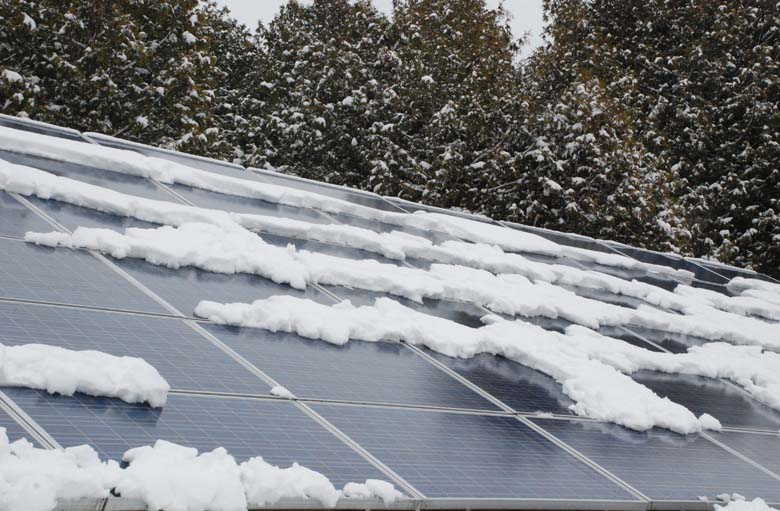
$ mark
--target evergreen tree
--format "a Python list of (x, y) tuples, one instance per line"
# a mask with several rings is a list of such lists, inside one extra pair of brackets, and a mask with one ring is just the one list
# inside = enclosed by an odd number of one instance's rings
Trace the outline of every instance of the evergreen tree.
[(129, 0), (15, 0), (0, 3), (0, 66), (18, 73), (33, 88), (23, 102), (7, 96), (0, 98), (6, 113), (28, 115), (32, 118), (85, 130), (93, 130), (142, 141), (193, 150), (207, 143), (212, 121), (211, 114), (215, 83), (212, 76), (215, 60), (202, 33), (204, 28), (198, 0), (169, 0), (153, 2)]

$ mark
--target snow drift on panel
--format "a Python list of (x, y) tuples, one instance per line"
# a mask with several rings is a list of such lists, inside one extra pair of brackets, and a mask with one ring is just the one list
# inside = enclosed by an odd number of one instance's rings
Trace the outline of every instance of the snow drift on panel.
[(94, 396), (117, 397), (129, 403), (139, 403), (146, 402), (155, 407), (161, 407), (165, 405), (170, 386), (157, 370), (143, 359), (132, 357), (119, 357), (97, 351), (73, 351), (59, 347), (40, 344), (30, 344), (14, 346), (7, 346), (0, 344), (0, 385), (21, 386), (69, 396), (79, 392)]

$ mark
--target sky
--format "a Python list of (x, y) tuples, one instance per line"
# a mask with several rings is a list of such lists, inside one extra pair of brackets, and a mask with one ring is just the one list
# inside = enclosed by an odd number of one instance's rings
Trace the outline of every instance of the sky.
[[(508, 11), (512, 13), (512, 30), (516, 37), (527, 32), (530, 33), (530, 46), (525, 49), (524, 53), (541, 43), (540, 35), (543, 24), (542, 19), (542, 0), (504, 0), (504, 4)], [(285, 4), (287, 0), (216, 0), (219, 4), (227, 6), (238, 20), (253, 29), (259, 20), (267, 22), (271, 20), (281, 5)], [(387, 13), (391, 12), (392, 0), (373, 0), (378, 9)], [(498, 0), (488, 0), (488, 4), (492, 7), (498, 4)]]

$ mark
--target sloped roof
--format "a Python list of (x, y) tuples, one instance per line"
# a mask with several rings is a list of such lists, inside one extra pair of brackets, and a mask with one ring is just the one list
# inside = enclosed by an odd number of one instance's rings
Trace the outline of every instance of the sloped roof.
[[(120, 459), (126, 450), (163, 439), (204, 450), (224, 447), (239, 461), (258, 455), (283, 467), (296, 462), (325, 474), (336, 486), (368, 479), (388, 480), (408, 497), (391, 504), (398, 508), (703, 509), (720, 494), (736, 492), (780, 503), (780, 335), (780, 284), (767, 276), (715, 263), (637, 249), (617, 243), (486, 219), (313, 181), (3, 116), (0, 120), (0, 344), (42, 343), (77, 350), (89, 349), (143, 358), (157, 369), (172, 387), (164, 409), (78, 393), (70, 397), (15, 386), (0, 389), (0, 424), (12, 439), (25, 436), (44, 448), (90, 444), (103, 459)], [(320, 507), (315, 501), (278, 502), (276, 508)], [(108, 507), (137, 508), (137, 502), (111, 498)], [(383, 504), (341, 500), (337, 506), (364, 508)]]

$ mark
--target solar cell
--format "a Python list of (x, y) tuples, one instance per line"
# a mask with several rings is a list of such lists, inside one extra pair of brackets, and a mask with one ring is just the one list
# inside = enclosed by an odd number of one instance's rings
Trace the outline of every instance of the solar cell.
[(218, 392), (268, 394), (269, 386), (200, 334), (179, 320), (173, 319), (72, 308), (45, 306), (0, 301), (0, 344), (13, 345), (32, 343), (48, 344), (74, 350), (97, 350), (117, 356), (131, 356), (143, 358), (158, 370), (163, 377), (176, 389)]
[(311, 406), (429, 498), (488, 498), (633, 500), (631, 495), (512, 417), (465, 414), (317, 404)]
[(297, 297), (310, 299), (322, 303), (333, 304), (332, 300), (312, 286), (308, 286), (306, 290), (298, 290), (283, 284), (278, 284), (262, 277), (246, 274), (223, 274), (210, 272), (191, 267), (184, 267), (176, 269), (153, 265), (139, 259), (130, 259), (118, 260), (110, 259), (118, 266), (185, 315), (192, 316), (195, 308), (200, 301), (207, 300), (223, 303), (243, 302), (248, 303), (275, 295), (292, 295)]
[(489, 354), (481, 354), (468, 359), (452, 358), (424, 348), (426, 353), (456, 372), (460, 375), (512, 408), (516, 411), (531, 413), (538, 412), (571, 415), (568, 407), (575, 403), (563, 393), (561, 385), (549, 376), (540, 372), (503, 357)]
[(689, 335), (675, 333), (652, 329), (645, 328), (634, 325), (629, 325), (628, 328), (636, 337), (642, 337), (673, 353), (685, 353), (689, 347), (701, 345), (710, 341), (706, 339)]
[(652, 499), (658, 501), (699, 501), (699, 497), (705, 496), (713, 501), (718, 494), (735, 492), (749, 497), (760, 496), (771, 502), (780, 500), (780, 482), (698, 434), (681, 435), (667, 430), (655, 429), (645, 432), (636, 432), (615, 425), (590, 421), (543, 419), (533, 419), (534, 422)]
[(5, 392), (60, 444), (65, 447), (88, 443), (96, 449), (101, 457), (119, 460), (127, 449), (150, 444), (161, 439), (196, 448), (201, 452), (223, 447), (240, 462), (261, 455), (267, 462), (286, 467), (295, 462), (323, 473), (337, 486), (353, 481), (363, 482), (367, 478), (388, 479), (382, 473), (291, 403), (267, 400), (199, 396), (172, 394), (163, 410), (141, 405), (130, 405), (117, 399), (97, 398), (81, 394), (72, 397), (54, 396), (39, 391), (3, 388)]
[(0, 191), (0, 235), (9, 236), (23, 237), (27, 231), (41, 231), (45, 232), (51, 230), (51, 226), (38, 216), (38, 215), (4, 191)]
[(433, 365), (407, 347), (399, 343), (351, 341), (341, 347), (322, 341), (308, 340), (292, 334), (274, 333), (265, 330), (249, 328), (235, 328), (204, 324), (205, 328), (228, 346), (294, 393), (297, 397), (349, 401), (448, 407), (468, 409), (497, 410), (496, 406)]
[(776, 430), (770, 434), (764, 433), (754, 433), (733, 431), (711, 432), (713, 438), (738, 452), (771, 471), (780, 477), (780, 436)]
[(650, 371), (641, 371), (633, 375), (633, 379), (648, 387), (659, 395), (681, 404), (696, 414), (708, 413), (720, 420), (723, 426), (765, 429), (775, 432), (780, 428), (780, 413), (750, 397), (747, 393), (733, 385), (720, 380), (691, 375), (669, 374)]
[(139, 311), (145, 312), (164, 313), (165, 309), (142, 292), (131, 285), (121, 276), (110, 269), (106, 264), (84, 251), (40, 247), (20, 240), (0, 239), (0, 297)]

